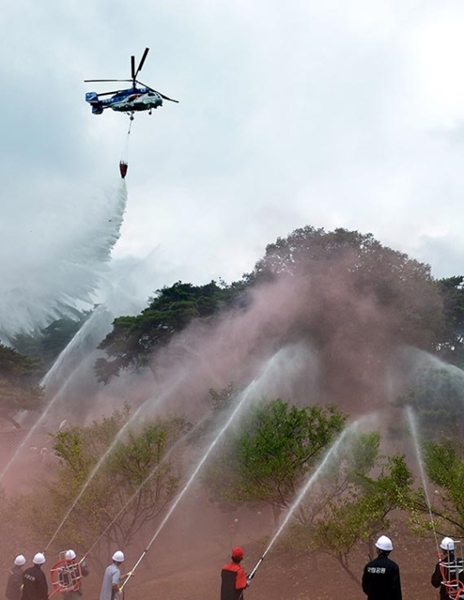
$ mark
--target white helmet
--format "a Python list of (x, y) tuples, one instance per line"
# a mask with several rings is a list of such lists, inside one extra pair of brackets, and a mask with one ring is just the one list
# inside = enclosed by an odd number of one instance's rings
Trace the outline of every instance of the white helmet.
[(391, 539), (386, 536), (382, 535), (378, 539), (375, 544), (375, 546), (379, 549), (383, 551), (388, 551), (388, 552), (393, 550), (393, 545)]
[(26, 560), (24, 556), (23, 555), (19, 555), (15, 558), (14, 563), (17, 566), (21, 566), (25, 564), (26, 562)]
[(40, 565), (45, 563), (46, 561), (46, 559), (43, 553), (36, 553), (34, 557), (32, 562), (37, 565)]
[(76, 558), (76, 553), (71, 549), (70, 549), (65, 552), (65, 559), (68, 560), (72, 560)]
[(440, 548), (447, 551), (454, 550), (454, 544), (455, 546), (454, 540), (449, 537), (444, 537), (441, 542), (440, 544)]
[(113, 561), (121, 563), (122, 562), (125, 560), (124, 553), (121, 551), (117, 551), (113, 554), (112, 559)]

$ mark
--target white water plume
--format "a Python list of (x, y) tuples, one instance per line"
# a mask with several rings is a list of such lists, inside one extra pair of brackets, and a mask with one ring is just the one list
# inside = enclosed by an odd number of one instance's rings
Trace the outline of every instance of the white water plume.
[[(36, 431), (46, 423), (58, 403), (63, 397), (68, 387), (75, 376), (77, 370), (81, 364), (79, 361), (71, 370), (63, 370), (62, 374), (62, 379), (58, 382), (57, 377), (52, 366), (53, 376), (55, 379), (54, 384), (58, 387), (43, 411), (28, 432), (0, 474), (0, 481), (1, 481), (28, 443), (35, 431)], [(95, 311), (94, 315), (90, 318), (76, 334), (68, 345), (68, 348), (73, 348), (75, 344), (78, 348), (83, 337), (85, 339), (88, 332), (92, 330), (93, 326), (94, 320), (101, 312)], [(61, 361), (59, 358), (56, 362), (60, 367)], [(48, 379), (46, 375), (44, 382)]]
[(100, 305), (91, 315), (60, 354), (41, 382), (48, 390), (55, 388), (62, 383), (63, 377), (69, 378), (70, 372), (73, 372), (79, 364), (88, 354), (90, 350), (95, 348), (100, 343), (103, 338), (111, 329), (112, 316), (104, 305)]
[(6, 217), (0, 225), (0, 239), (2, 260), (0, 264), (0, 279), (2, 283), (2, 293), (0, 297), (0, 339), (7, 343), (15, 334), (23, 332), (29, 333), (45, 327), (53, 320), (66, 315), (72, 317), (75, 310), (91, 307), (95, 301), (95, 292), (106, 272), (111, 250), (118, 240), (127, 198), (126, 183), (121, 180), (116, 189), (90, 197), (70, 198), (66, 197), (38, 199), (36, 211), (32, 214), (17, 207), (17, 212), (9, 213), (10, 223)]
[(428, 511), (431, 524), (434, 534), (435, 540), (437, 547), (437, 552), (439, 552), (437, 536), (430, 499), (428, 491), (427, 481), (424, 467), (424, 463), (421, 451), (420, 443), (416, 420), (412, 407), (408, 406), (406, 408), (406, 413), (410, 428), (418, 465), (422, 484), (427, 504)]

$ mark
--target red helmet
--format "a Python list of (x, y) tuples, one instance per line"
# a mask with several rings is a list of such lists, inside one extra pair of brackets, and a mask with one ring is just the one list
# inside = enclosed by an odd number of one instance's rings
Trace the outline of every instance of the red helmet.
[(243, 559), (244, 554), (242, 548), (240, 547), (234, 547), (232, 551), (232, 558), (239, 559)]

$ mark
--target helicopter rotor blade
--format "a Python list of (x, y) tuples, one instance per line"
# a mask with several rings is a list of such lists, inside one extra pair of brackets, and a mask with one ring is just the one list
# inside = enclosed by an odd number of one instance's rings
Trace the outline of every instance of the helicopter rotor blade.
[(118, 93), (122, 90), (117, 90), (113, 91), (100, 93), (96, 94), (100, 97), (101, 96), (113, 95)]
[(123, 79), (125, 80), (117, 79), (98, 79), (93, 80), (84, 80), (84, 82), (118, 82), (116, 81), (123, 82), (131, 82), (134, 80), (130, 79)]
[(134, 80), (135, 79), (141, 70), (143, 66), (149, 51), (149, 47), (145, 48), (145, 49), (139, 64), (134, 76)]
[(131, 73), (132, 81), (134, 81), (136, 76), (135, 69), (135, 56), (132, 55), (131, 58)]
[(164, 99), (172, 102), (179, 103), (179, 101), (168, 97), (160, 92), (143, 83), (139, 81), (135, 81), (140, 85), (142, 85), (144, 86), (151, 91), (152, 91), (158, 94)]

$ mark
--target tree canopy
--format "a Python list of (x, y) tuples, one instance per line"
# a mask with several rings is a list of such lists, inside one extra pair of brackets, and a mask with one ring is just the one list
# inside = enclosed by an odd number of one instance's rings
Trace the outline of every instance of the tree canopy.
[[(245, 311), (253, 308), (253, 291), (261, 286), (285, 278), (290, 311), (282, 316), (288, 323), (287, 327), (273, 334), (280, 338), (266, 341), (275, 346), (296, 342), (308, 343), (317, 353), (319, 365), (319, 386), (321, 397), (326, 402), (337, 402), (340, 396), (348, 396), (363, 404), (386, 399), (387, 390), (377, 382), (386, 381), (392, 353), (400, 346), (411, 345), (444, 357), (450, 356), (458, 364), (463, 346), (464, 316), (463, 276), (434, 281), (429, 266), (383, 245), (371, 235), (339, 228), (332, 231), (306, 226), (267, 246), (265, 254), (252, 271), (241, 280), (228, 286), (214, 282), (201, 286), (180, 282), (157, 291), (149, 306), (136, 317), (118, 317), (113, 324), (113, 330), (99, 346), (107, 355), (96, 360), (95, 369), (98, 379), (106, 383), (123, 369), (139, 369), (149, 366), (156, 373), (156, 357), (159, 350), (164, 348), (189, 326), (206, 327), (218, 321), (223, 312), (238, 305)], [(294, 296), (298, 297), (299, 306), (295, 308)], [(183, 353), (180, 344), (176, 351)]]
[(16, 412), (20, 410), (35, 410), (41, 407), (43, 399), (43, 390), (38, 383), (43, 367), (40, 360), (25, 356), (13, 349), (0, 344), (0, 417), (6, 419), (14, 424), (18, 428), (20, 427), (13, 418)]
[(450, 438), (442, 441), (435, 441), (422, 439), (421, 444), (427, 477), (437, 488), (432, 505), (428, 507), (425, 496), (418, 496), (418, 506), (423, 512), (426, 518), (430, 517), (430, 510), (446, 535), (462, 537), (464, 529), (464, 446), (460, 438)]
[[(132, 539), (146, 523), (155, 519), (176, 494), (181, 470), (173, 457), (167, 455), (170, 448), (189, 428), (188, 422), (178, 417), (167, 420), (146, 421), (140, 429), (131, 429), (119, 440), (118, 435), (130, 418), (130, 412), (127, 407), (122, 411), (115, 411), (111, 416), (84, 426), (75, 426), (52, 435), (54, 455), (59, 459), (58, 468), (49, 470), (52, 476), (36, 488), (23, 504), (29, 506), (28, 514), (30, 519), (28, 526), (40, 540), (51, 539), (57, 532), (55, 544), (59, 548), (66, 547), (70, 540), (85, 553), (100, 535), (105, 546), (124, 547), (130, 545)], [(59, 529), (60, 522), (72, 507), (72, 512)]]
[(42, 330), (29, 334), (17, 334), (12, 340), (12, 346), (19, 352), (27, 356), (39, 359), (43, 364), (44, 370), (48, 370), (61, 352), (71, 340), (89, 316), (90, 312), (82, 312), (75, 310), (74, 313), (75, 318), (64, 317), (56, 320)]
[(320, 551), (335, 557), (353, 580), (360, 583), (360, 574), (353, 571), (350, 565), (349, 556), (352, 549), (360, 541), (368, 543), (369, 555), (373, 555), (375, 537), (390, 527), (390, 517), (394, 510), (408, 510), (411, 505), (411, 488), (414, 478), (406, 463), (404, 456), (381, 456), (377, 446), (379, 439), (375, 434), (360, 435), (355, 441), (354, 455), (344, 454), (338, 465), (339, 473), (335, 476), (325, 478), (321, 485), (323, 489), (321, 495), (325, 502), (319, 501), (322, 506), (321, 510), (310, 524), (298, 531), (297, 535), (306, 542), (308, 549)]
[(435, 440), (462, 436), (464, 432), (464, 373), (456, 368), (445, 365), (437, 367), (421, 368), (415, 376), (415, 384), (410, 387), (405, 394), (396, 401), (399, 406), (410, 406), (418, 418), (421, 434)]
[(193, 321), (206, 323), (223, 309), (232, 305), (242, 290), (239, 284), (228, 286), (213, 281), (208, 284), (199, 286), (188, 283), (178, 282), (171, 286), (159, 289), (147, 308), (137, 317), (118, 317), (113, 324), (113, 329), (98, 347), (106, 351), (108, 359), (102, 358), (96, 360), (95, 371), (100, 381), (107, 382), (114, 376), (118, 375), (121, 369), (132, 368), (136, 370), (149, 365), (154, 352), (167, 345), (175, 335), (181, 332)]
[(455, 276), (438, 280), (436, 284), (443, 302), (444, 319), (443, 322), (442, 334), (437, 345), (437, 353), (439, 357), (448, 362), (462, 368), (464, 367), (464, 276)]
[(340, 228), (328, 233), (324, 229), (307, 226), (296, 230), (285, 238), (278, 238), (276, 242), (267, 246), (265, 255), (246, 278), (250, 282), (271, 280), (281, 275), (312, 280), (311, 296), (321, 296), (324, 300), (320, 307), (324, 311), (323, 328), (315, 326), (321, 315), (321, 310), (316, 311), (310, 325), (313, 334), (322, 341), (333, 328), (327, 328), (327, 318), (332, 319), (335, 326), (339, 326), (341, 316), (345, 322), (354, 319), (355, 326), (362, 329), (357, 305), (367, 298), (378, 311), (374, 319), (377, 333), (384, 319), (383, 334), (428, 349), (432, 348), (441, 325), (441, 299), (430, 272), (430, 266), (410, 258), (405, 254), (384, 246), (369, 233), (365, 234)]
[(269, 401), (264, 398), (252, 405), (238, 425), (227, 432), (222, 448), (203, 476), (203, 480), (210, 490), (211, 499), (222, 505), (235, 506), (250, 502), (270, 504), (276, 512), (289, 507), (303, 481), (344, 425), (345, 417), (334, 407), (326, 407), (310, 406), (302, 408), (291, 406), (279, 399)]

